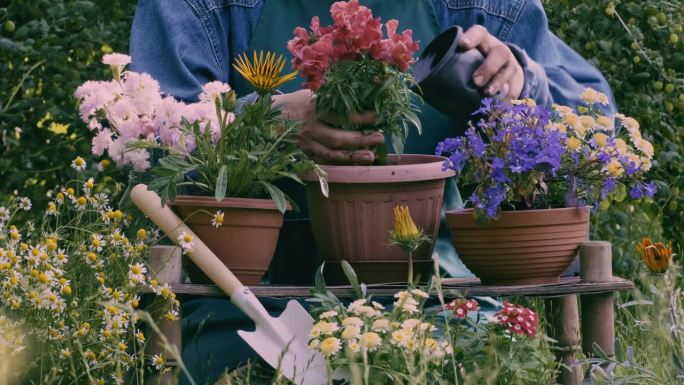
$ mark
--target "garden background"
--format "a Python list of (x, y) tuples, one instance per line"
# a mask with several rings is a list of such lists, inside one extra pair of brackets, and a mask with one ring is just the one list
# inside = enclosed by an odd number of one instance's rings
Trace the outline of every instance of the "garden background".
[[(64, 171), (76, 155), (84, 156), (89, 164), (100, 160), (90, 158), (90, 133), (78, 116), (73, 91), (86, 80), (109, 78), (109, 69), (98, 64), (103, 54), (114, 52), (128, 52), (128, 40), (136, 1), (11, 0), (0, 2), (0, 144), (0, 206), (13, 195), (29, 196), (38, 208), (47, 205), (50, 189), (67, 181), (71, 177)], [(600, 69), (609, 81), (621, 112), (638, 120), (645, 137), (655, 143), (656, 155), (651, 176), (658, 184), (658, 192), (655, 198), (601, 208), (601, 214), (594, 216), (593, 238), (613, 241), (615, 271), (624, 277), (638, 279), (645, 271), (634, 251), (634, 245), (646, 235), (659, 240), (672, 240), (675, 245), (684, 245), (684, 163), (683, 155), (684, 119), (684, 0), (585, 1), (547, 0), (544, 3), (552, 31)], [(671, 361), (671, 352), (658, 344), (659, 338), (668, 338), (667, 329), (653, 339), (645, 335), (656, 330), (632, 328), (630, 321), (650, 316), (654, 325), (663, 320), (654, 298), (647, 309), (635, 310), (625, 306), (619, 314), (618, 341), (624, 353), (628, 345), (643, 349), (636, 358), (649, 368), (668, 366), (661, 360)], [(648, 279), (642, 278), (637, 285), (654, 296)], [(112, 169), (107, 176), (115, 180), (125, 181), (124, 175)], [(648, 354), (652, 346), (661, 351), (662, 355)], [(641, 297), (638, 291), (629, 300)]]

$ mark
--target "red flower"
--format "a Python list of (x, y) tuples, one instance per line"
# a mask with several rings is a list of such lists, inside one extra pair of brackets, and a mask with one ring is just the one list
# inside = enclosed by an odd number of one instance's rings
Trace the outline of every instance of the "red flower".
[(288, 49), (293, 56), (292, 64), (296, 69), (300, 70), (306, 79), (304, 86), (314, 91), (318, 90), (323, 81), (323, 76), (329, 67), (339, 61), (352, 60), (360, 60), (365, 54), (376, 60), (381, 60), (397, 68), (403, 72), (407, 71), (413, 59), (413, 55), (418, 49), (418, 43), (412, 39), (412, 30), (407, 30), (397, 35), (398, 20), (390, 20), (386, 23), (387, 39), (383, 39), (382, 24), (380, 18), (374, 18), (370, 9), (359, 4), (358, 0), (336, 2), (331, 6), (331, 14), (334, 21), (334, 26), (321, 27), (319, 17), (312, 17), (309, 33), (305, 28), (297, 27), (294, 31), (294, 38), (288, 42)]
[(531, 337), (535, 336), (539, 322), (538, 315), (533, 311), (527, 308), (520, 306), (516, 306), (505, 301), (504, 300), (503, 309), (496, 313), (495, 316), (498, 323), (503, 326), (508, 328), (511, 333), (518, 334), (525, 334)]
[(468, 316), (468, 312), (475, 312), (479, 310), (479, 306), (476, 300), (471, 300), (457, 299), (444, 306), (447, 310), (451, 310), (456, 318), (462, 319)]

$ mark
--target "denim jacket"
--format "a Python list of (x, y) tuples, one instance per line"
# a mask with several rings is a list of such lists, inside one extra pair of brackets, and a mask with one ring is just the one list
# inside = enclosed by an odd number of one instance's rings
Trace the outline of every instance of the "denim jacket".
[[(141, 0), (138, 4), (132, 30), (130, 46), (132, 61), (131, 69), (138, 72), (147, 72), (159, 81), (163, 92), (187, 101), (196, 100), (202, 84), (216, 79), (231, 84), (235, 75), (230, 66), (236, 56), (246, 51), (266, 0)], [(609, 86), (601, 73), (550, 31), (544, 10), (539, 0), (431, 0), (442, 30), (458, 24), (466, 30), (477, 23), (484, 26), (491, 34), (512, 47), (525, 72), (525, 93), (547, 107), (554, 103), (575, 106), (580, 103), (579, 95), (584, 87), (590, 87), (610, 95), (611, 101), (609, 113), (614, 113), (615, 106)]]

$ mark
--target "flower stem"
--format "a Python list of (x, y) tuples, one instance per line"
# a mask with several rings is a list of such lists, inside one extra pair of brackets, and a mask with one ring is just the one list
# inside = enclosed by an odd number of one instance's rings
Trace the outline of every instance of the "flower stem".
[(407, 281), (409, 286), (413, 287), (413, 253), (412, 251), (408, 253), (408, 277)]

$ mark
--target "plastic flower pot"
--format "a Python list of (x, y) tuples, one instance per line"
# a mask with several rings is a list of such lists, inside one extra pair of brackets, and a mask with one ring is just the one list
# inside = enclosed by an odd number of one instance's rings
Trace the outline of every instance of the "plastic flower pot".
[[(313, 175), (304, 175), (302, 179), (306, 182), (307, 197), (313, 234), (320, 256), (327, 263), (324, 271), (327, 282), (333, 284), (343, 284), (347, 282), (340, 266), (342, 260), (348, 261), (364, 283), (406, 282), (408, 267), (408, 257), (398, 246), (389, 246), (390, 232), (394, 227), (393, 208), (397, 205), (408, 206), (414, 221), (428, 235), (433, 237), (438, 231), (445, 183), (445, 179), (454, 175), (452, 171), (442, 171), (443, 158), (438, 156), (405, 154), (400, 158), (390, 154), (388, 165), (378, 166), (319, 166), (327, 173), (329, 189), (328, 199), (321, 193), (318, 178)], [(418, 276), (422, 272), (423, 278), (429, 278), (432, 267), (431, 256), (435, 239), (430, 243), (426, 244), (414, 253), (414, 270)]]
[[(271, 199), (227, 198), (218, 202), (214, 197), (196, 196), (177, 196), (171, 207), (190, 228), (218, 257), (237, 277), (245, 285), (258, 285), (268, 268), (275, 250), (280, 230), (283, 224), (283, 214), (279, 212)], [(192, 283), (210, 283), (209, 279), (188, 259), (184, 259), (184, 267)], [(224, 222), (217, 228), (211, 224), (212, 216), (218, 209), (224, 212)]]
[(473, 72), (477, 69), (484, 59), (483, 55), (476, 49), (464, 51), (458, 47), (458, 38), (463, 32), (461, 27), (453, 26), (434, 38), (425, 49), (417, 62), (413, 64), (413, 70), (415, 81), (419, 84), (424, 100), (441, 112), (456, 120), (469, 116), (476, 110), (485, 96), (471, 80)]
[(556, 283), (560, 281), (560, 276), (574, 260), (580, 243), (586, 240), (589, 222), (590, 210), (586, 208), (567, 208), (501, 212), (500, 219), (484, 224), (478, 223), (473, 216), (472, 209), (450, 211), (446, 213), (446, 221), (452, 236), (453, 243), (462, 261), (485, 285), (523, 285)]

